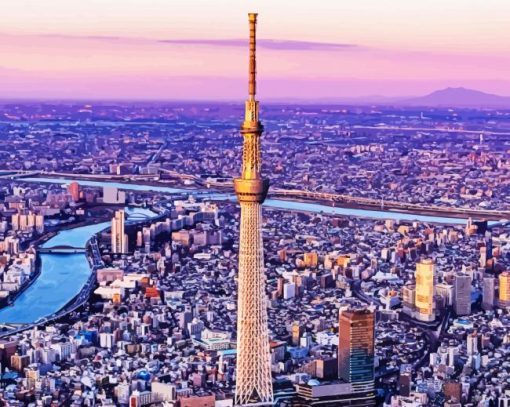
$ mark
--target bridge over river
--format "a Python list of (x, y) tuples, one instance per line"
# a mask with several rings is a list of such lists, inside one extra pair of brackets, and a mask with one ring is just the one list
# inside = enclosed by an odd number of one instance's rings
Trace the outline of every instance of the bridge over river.
[(55, 245), (57, 246), (46, 247), (42, 247), (38, 248), (38, 252), (40, 253), (61, 254), (72, 254), (85, 253), (87, 248), (83, 247), (78, 247), (67, 245)]
[[(80, 304), (87, 300), (94, 279), (93, 268), (102, 267), (101, 257), (97, 244), (93, 236), (110, 227), (110, 222), (103, 222), (62, 230), (36, 249), (40, 252), (41, 268), (40, 275), (15, 300), (11, 305), (0, 309), (0, 324), (9, 329), (14, 327), (16, 332), (58, 317), (69, 310), (75, 308), (74, 304)], [(157, 218), (159, 214), (144, 208), (125, 208), (127, 219), (133, 222), (153, 218)], [(92, 256), (87, 257), (85, 248), (89, 243)]]

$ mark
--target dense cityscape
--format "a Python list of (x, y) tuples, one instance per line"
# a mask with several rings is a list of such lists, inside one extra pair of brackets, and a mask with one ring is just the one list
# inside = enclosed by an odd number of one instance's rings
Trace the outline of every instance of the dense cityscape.
[[(229, 102), (0, 101), (0, 295), (0, 406), (211, 407), (264, 406), (293, 407), (329, 406), (386, 407), (510, 407), (510, 112), (503, 97), (485, 94), (488, 101), (499, 101), (483, 108), (403, 103), (260, 103), (257, 94), (257, 13), (249, 13), (247, 100), (243, 103)], [(442, 94), (468, 96), (469, 90), (448, 88)], [(347, 48), (352, 45), (319, 43), (320, 47)], [(262, 46), (285, 46), (263, 39)], [(293, 41), (293, 47), (318, 46)], [(89, 37), (94, 40), (111, 41), (111, 37)]]
[[(2, 136), (6, 139), (1, 186), (2, 208), (2, 324), (2, 398), (9, 405), (136, 405), (229, 406), (235, 389), (237, 279), (239, 210), (226, 185), (239, 166), (240, 146), (235, 124), (239, 109), (232, 105), (91, 105), (13, 104), (3, 104)], [(374, 317), (364, 322), (375, 331), (370, 358), (373, 390), (359, 405), (416, 406), (489, 406), (510, 400), (506, 383), (509, 334), (510, 275), (508, 271), (509, 227), (499, 220), (428, 216), (330, 206), (326, 203), (270, 198), (264, 208), (263, 231), (271, 358), (275, 399), (282, 405), (311, 405), (323, 399), (341, 405), (360, 389), (339, 368), (343, 318), (350, 312), (368, 312)], [(269, 106), (264, 107), (266, 131), (263, 147), (264, 167), (274, 187), (307, 189), (441, 205), (504, 210), (508, 199), (507, 164), (510, 158), (505, 134), (510, 125), (510, 111), (497, 111), (309, 106)], [(58, 267), (80, 263), (75, 270), (84, 276), (58, 276), (66, 286), (60, 298), (42, 285)], [(60, 234), (75, 230), (87, 245)], [(46, 295), (28, 308), (24, 296)], [(390, 127), (430, 127), (427, 131), (384, 129)], [(89, 119), (78, 118), (84, 108)], [(97, 224), (95, 231), (81, 229)]]
[[(273, 189), (296, 189), (349, 195), (354, 197), (452, 207), (503, 210), (508, 203), (509, 189), (507, 173), (510, 166), (507, 151), (510, 144), (510, 113), (506, 111), (434, 108), (414, 108), (263, 105), (262, 112), (265, 126), (263, 149), (264, 160)], [(89, 175), (107, 180), (117, 175), (127, 179), (161, 180), (173, 184), (180, 181), (188, 186), (213, 184), (235, 176), (239, 172), (242, 145), (237, 135), (238, 122), (243, 113), (241, 106), (230, 104), (163, 104), (113, 105), (101, 103), (97, 105), (5, 104), (0, 107), (3, 119), (0, 124), (5, 140), (1, 164), (4, 170)], [(330, 171), (331, 168), (342, 168), (342, 172)]]

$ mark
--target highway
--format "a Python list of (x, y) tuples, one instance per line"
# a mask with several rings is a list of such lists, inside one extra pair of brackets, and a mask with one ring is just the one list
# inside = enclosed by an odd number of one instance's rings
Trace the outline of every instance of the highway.
[[(383, 211), (395, 211), (416, 214), (463, 218), (471, 217), (477, 219), (483, 219), (497, 221), (510, 219), (510, 210), (498, 210), (441, 206), (430, 204), (410, 203), (372, 198), (333, 193), (294, 189), (271, 188), (269, 193), (270, 197), (283, 199), (328, 202), (334, 205)], [(42, 172), (35, 174), (47, 177), (59, 177), (71, 179), (98, 180), (107, 182), (113, 180), (130, 182), (147, 180), (153, 182), (160, 176), (134, 175), (86, 174), (80, 174), (57, 172)], [(178, 173), (174, 171), (164, 169), (160, 171), (180, 180), (191, 180), (208, 188), (217, 188), (231, 192), (233, 187), (232, 182), (225, 182), (205, 181), (199, 177), (194, 175)], [(16, 175), (11, 174), (5, 178), (28, 177), (34, 177), (34, 172), (19, 171)], [(203, 192), (196, 189), (190, 189), (190, 194), (196, 192)], [(162, 186), (168, 186), (164, 183), (152, 184)]]
[(338, 203), (349, 204), (361, 207), (389, 211), (402, 211), (421, 214), (428, 214), (441, 215), (451, 217), (473, 217), (481, 220), (481, 218), (495, 220), (510, 219), (510, 211), (504, 210), (473, 209), (471, 208), (452, 208), (428, 204), (419, 204), (391, 201), (383, 201), (373, 198), (357, 197), (341, 194), (326, 193), (303, 190), (288, 190), (274, 188), (270, 190), (272, 197), (290, 197), (294, 199), (308, 199)]
[(153, 164), (158, 161), (162, 153), (166, 147), (167, 146), (167, 142), (163, 142), (162, 144), (156, 153), (155, 152), (152, 156), (148, 161), (147, 164)]
[(478, 135), (482, 134), (487, 135), (497, 135), (510, 136), (510, 132), (498, 132), (487, 130), (469, 130), (453, 128), (448, 128), (438, 127), (434, 128), (418, 127), (410, 127), (388, 126), (375, 126), (355, 125), (351, 127), (354, 129), (362, 129), (385, 130), (397, 131), (428, 132), (437, 132), (456, 133), (473, 134)]
[(91, 239), (89, 243), (89, 247), (91, 248), (92, 257), (91, 262), (92, 260), (92, 265), (94, 269), (100, 268), (104, 266), (99, 249), (97, 241), (97, 237), (94, 235)]

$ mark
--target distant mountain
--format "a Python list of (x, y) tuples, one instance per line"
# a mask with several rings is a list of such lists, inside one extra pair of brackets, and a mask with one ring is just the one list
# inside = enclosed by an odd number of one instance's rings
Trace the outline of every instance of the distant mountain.
[(412, 106), (437, 107), (454, 107), (477, 108), (510, 108), (510, 97), (491, 94), (476, 90), (459, 87), (457, 88), (449, 87), (444, 89), (435, 91), (427, 95), (414, 97), (389, 97), (378, 95), (373, 95), (357, 97), (340, 97), (318, 98), (274, 98), (266, 99), (267, 102), (278, 104), (283, 103), (306, 104), (333, 104), (356, 105), (361, 106), (365, 105)]
[(445, 89), (439, 90), (425, 96), (402, 100), (398, 102), (399, 105), (418, 106), (431, 106), (454, 107), (477, 107), (475, 108), (489, 107), (510, 108), (510, 97), (506, 97), (461, 87), (455, 88), (450, 87)]

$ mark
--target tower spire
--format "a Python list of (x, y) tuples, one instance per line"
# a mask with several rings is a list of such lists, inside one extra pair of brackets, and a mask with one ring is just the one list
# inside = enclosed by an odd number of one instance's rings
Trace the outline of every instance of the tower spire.
[(246, 180), (251, 179), (261, 179), (260, 135), (263, 131), (263, 127), (259, 120), (259, 102), (255, 99), (256, 91), (256, 35), (257, 13), (249, 13), (249, 28), (250, 32), (249, 49), (249, 66), (248, 99), (245, 103), (245, 116), (244, 121), (241, 127), (241, 132), (244, 138), (243, 151), (243, 165), (241, 178)]
[(241, 176), (234, 180), (234, 188), (240, 204), (241, 210), (239, 249), (237, 338), (237, 360), (235, 406), (246, 406), (254, 403), (258, 405), (273, 405), (273, 396), (267, 313), (267, 301), (265, 289), (266, 278), (264, 270), (264, 260), (262, 234), (262, 205), (269, 189), (269, 180), (262, 178), (260, 138), (264, 128), (259, 121), (259, 105), (255, 98), (256, 90), (256, 30), (257, 14), (249, 13), (250, 38), (249, 49), (249, 97), (245, 104), (245, 117), (241, 127), (241, 133), (243, 137), (243, 152)]
[(249, 39), (249, 99), (254, 101), (256, 93), (256, 35), (257, 13), (250, 13), (249, 16), (250, 38)]

